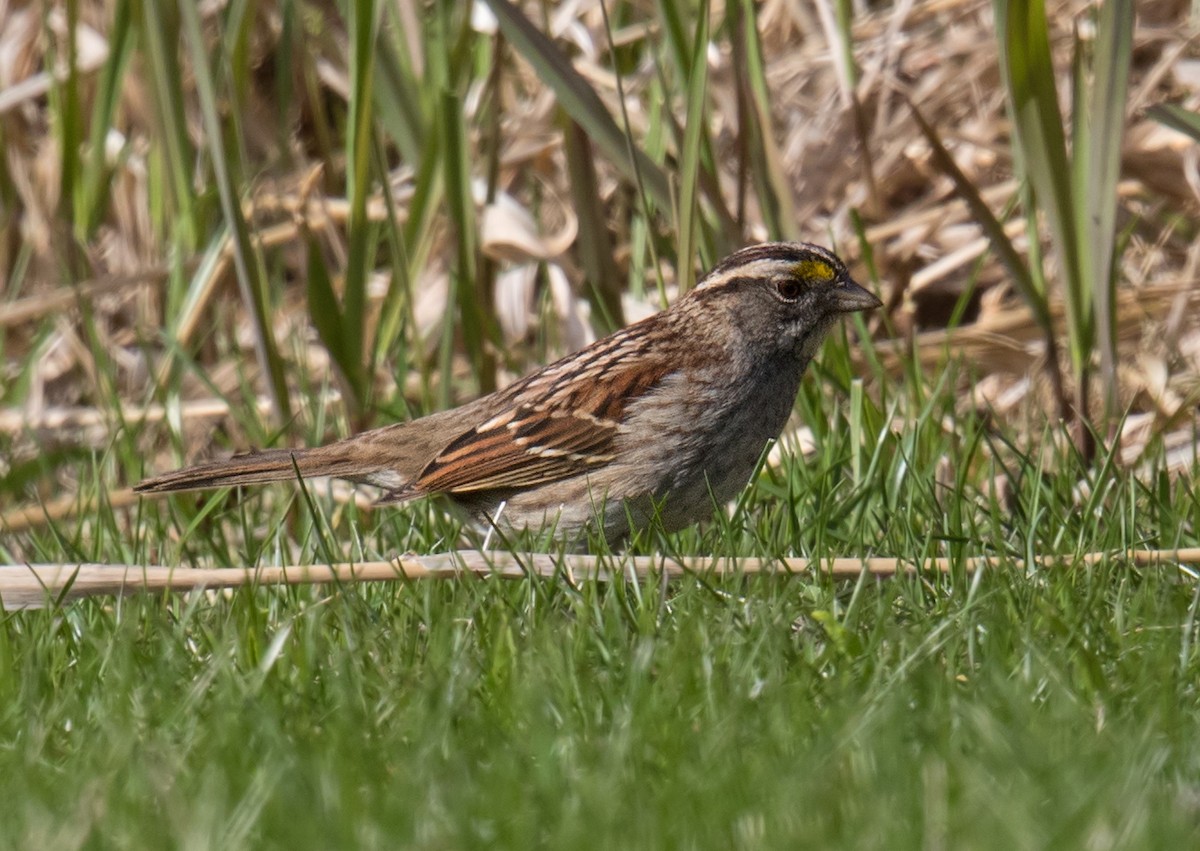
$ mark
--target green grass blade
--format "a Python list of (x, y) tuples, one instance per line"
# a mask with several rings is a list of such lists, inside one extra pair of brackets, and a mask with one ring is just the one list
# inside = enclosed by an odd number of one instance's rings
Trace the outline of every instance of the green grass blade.
[(236, 144), (226, 149), (224, 128), (231, 127), (231, 135), (238, 136), (236, 120), (227, 117), (224, 122), (218, 117), (216, 92), (209, 61), (208, 47), (201, 29), (198, 9), (187, 0), (180, 0), (179, 6), (185, 43), (192, 63), (197, 95), (206, 134), (209, 140), (209, 152), (223, 215), (231, 230), (233, 249), (233, 261), (240, 292), (254, 328), (255, 352), (264, 376), (278, 423), (286, 422), (290, 415), (289, 397), (282, 361), (278, 354), (268, 313), (265, 275), (250, 239), (248, 227), (242, 214), (237, 178)]
[(676, 216), (677, 235), (679, 246), (677, 275), (681, 293), (690, 290), (694, 283), (697, 252), (695, 248), (698, 226), (699, 207), (697, 187), (700, 168), (701, 143), (706, 134), (707, 63), (705, 58), (709, 37), (709, 8), (707, 0), (701, 0), (692, 48), (689, 76), (687, 80), (687, 122), (685, 127), (680, 168), (679, 206)]
[(493, 389), (495, 384), (494, 363), (486, 351), (485, 340), (487, 323), (486, 314), (491, 308), (491, 301), (476, 291), (479, 256), (477, 228), (467, 141), (468, 130), (463, 120), (463, 106), (461, 100), (451, 92), (444, 92), (440, 110), (445, 157), (443, 163), (449, 218), (455, 232), (457, 264), (450, 274), (457, 282), (453, 287), (456, 298), (461, 334), (473, 372), (483, 392)]
[(154, 94), (156, 116), (162, 144), (153, 149), (153, 157), (160, 162), (166, 173), (164, 182), (174, 206), (173, 211), (160, 204), (158, 222), (170, 241), (178, 240), (186, 251), (192, 251), (199, 243), (200, 231), (196, 208), (197, 204), (191, 179), (196, 153), (188, 137), (184, 106), (188, 101), (183, 92), (178, 56), (179, 22), (175, 4), (151, 2), (139, 4), (141, 12), (141, 42), (146, 48), (145, 55), (148, 60), (148, 77)]
[(1064, 295), (1067, 307), (1071, 361), (1078, 382), (1085, 374), (1093, 343), (1090, 283), (1081, 275), (1079, 235), (1075, 226), (1075, 206), (1061, 112), (1058, 105), (1045, 10), (1042, 0), (998, 0), (994, 5), (1002, 58), (1016, 140), (1020, 146), (1029, 181), (1038, 203), (1045, 212), (1062, 268)]
[(409, 55), (407, 47), (408, 29), (397, 4), (385, 5), (386, 25), (381, 28), (376, 44), (375, 69), (375, 104), (379, 122), (395, 144), (404, 160), (409, 163), (417, 163), (421, 159), (423, 142), (429, 131), (429, 119), (422, 105), (421, 78), (414, 68), (414, 58)]
[[(666, 109), (663, 116), (673, 133), (680, 156), (679, 180), (693, 180), (695, 186), (688, 190), (694, 197), (702, 197), (707, 202), (704, 215), (695, 216), (696, 232), (692, 242), (699, 250), (688, 248), (694, 262), (698, 258), (702, 266), (708, 266), (742, 245), (741, 230), (725, 202), (708, 120), (696, 127), (688, 123), (681, 128), (671, 109)], [(673, 92), (683, 90), (690, 104), (693, 94), (693, 81), (703, 78), (706, 98), (709, 93), (707, 52), (711, 44), (707, 41), (698, 53), (694, 37), (690, 41), (684, 33), (693, 32), (703, 23), (707, 29), (706, 40), (711, 32), (711, 3), (704, 3), (701, 8), (683, 0), (659, 0), (658, 7), (665, 38), (677, 77), (670, 77), (654, 52), (655, 66), (664, 91)], [(695, 173), (683, 164), (688, 146), (697, 144)], [(689, 131), (699, 134), (694, 142), (688, 142)], [(676, 210), (676, 228), (680, 228), (680, 219)]]
[[(406, 319), (405, 308), (411, 305), (412, 291), (408, 252), (403, 239), (401, 217), (392, 192), (386, 189), (382, 194), (388, 218), (382, 230), (389, 249), (391, 276), (388, 289), (379, 308), (379, 318), (374, 338), (371, 342), (367, 374), (373, 377), (377, 366), (395, 347), (398, 361), (393, 365), (397, 375), (407, 374), (410, 364), (411, 353), (403, 346), (395, 346), (403, 332), (403, 325)], [(376, 172), (380, 174), (387, 174), (387, 159), (382, 140), (377, 136), (372, 149)]]
[(368, 392), (364, 363), (364, 330), (366, 326), (366, 295), (368, 278), (373, 264), (375, 230), (367, 215), (367, 203), (370, 190), (371, 151), (373, 137), (374, 67), (380, 11), (374, 0), (353, 0), (349, 17), (350, 57), (350, 94), (346, 133), (347, 167), (347, 197), (349, 204), (349, 219), (347, 225), (348, 256), (340, 321), (340, 340), (333, 342), (344, 358), (340, 366), (352, 392), (354, 408), (360, 412)]
[[(1115, 293), (1114, 263), (1116, 243), (1117, 184), (1119, 179), (1129, 73), (1131, 63), (1134, 14), (1131, 0), (1108, 0), (1100, 7), (1090, 90), (1085, 97), (1090, 101), (1087, 111), (1087, 157), (1075, 188), (1077, 226), (1083, 237), (1084, 277), (1092, 280), (1105, 400), (1105, 415), (1111, 419), (1117, 415), (1118, 396), (1115, 363), (1115, 318), (1112, 313)], [(1076, 102), (1085, 96), (1077, 91)]]
[(596, 326), (613, 330), (625, 324), (621, 295), (621, 277), (615, 261), (613, 241), (605, 217), (590, 139), (579, 124), (563, 112), (561, 123), (563, 127), (563, 147), (569, 175), (568, 186), (579, 222), (576, 246), (585, 277), (587, 294), (597, 312)]
[(630, 145), (599, 97), (550, 39), (534, 26), (516, 6), (506, 0), (485, 0), (494, 13), (505, 36), (518, 52), (531, 64), (541, 80), (551, 87), (563, 108), (586, 130), (602, 153), (629, 180), (642, 183), (652, 199), (663, 211), (672, 209), (670, 189), (665, 173), (640, 150)]
[(62, 38), (51, 39), (51, 43), (62, 46), (62, 56), (52, 56), (52, 64), (62, 64), (66, 72), (61, 79), (55, 74), (56, 83), (51, 90), (51, 98), (60, 151), (60, 185), (59, 202), (77, 225), (82, 217), (82, 206), (80, 154), (83, 140), (83, 124), (76, 37), (79, 30), (79, 0), (68, 0), (65, 4), (65, 33)]
[(1158, 104), (1147, 109), (1146, 115), (1163, 124), (1189, 136), (1195, 141), (1200, 142), (1200, 114), (1174, 104)]
[(342, 310), (326, 265), (326, 259), (317, 240), (309, 234), (305, 242), (307, 259), (306, 266), (307, 297), (309, 318), (339, 371), (345, 379), (348, 363), (351, 370), (360, 362), (361, 356), (358, 351), (346, 348), (350, 341), (344, 333), (344, 323)]
[[(479, 258), (478, 237), (472, 181), (468, 128), (456, 82), (470, 65), (463, 54), (466, 41), (462, 36), (465, 23), (452, 4), (438, 5), (428, 17), (425, 84), (427, 96), (433, 97), (436, 133), (430, 138), (429, 149), (437, 152), (438, 177), (444, 189), (444, 213), (452, 235), (453, 259), (448, 270), (448, 294), (438, 351), (439, 382), (437, 403), (440, 408), (450, 407), (453, 397), (454, 340), (461, 339), (471, 369), (480, 389), (494, 382), (494, 370), (484, 344), (483, 311), (490, 308), (490, 304), (481, 304), (475, 293)], [(419, 185), (434, 177), (427, 173), (419, 177)]]
[(853, 11), (851, 0), (835, 0), (834, 4), (836, 33), (838, 38), (838, 44), (834, 46), (838, 57), (838, 64), (842, 67), (845, 78), (851, 90), (857, 85), (859, 78), (859, 73), (853, 50)]
[(931, 148), (934, 165), (954, 182), (956, 190), (971, 211), (972, 216), (984, 231), (997, 255), (1011, 276), (1013, 285), (1028, 305), (1041, 329), (1052, 336), (1054, 332), (1046, 293), (1037, 287), (1028, 269), (1000, 223), (968, 177), (963, 173), (943, 144), (936, 130), (928, 122), (918, 108), (910, 100), (909, 105), (915, 121)]
[(1032, 268), (1040, 269), (1040, 264), (1031, 267), (1025, 264), (1000, 223), (969, 179), (959, 168), (934, 129), (910, 100), (909, 105), (916, 122), (931, 148), (934, 165), (954, 182), (956, 189), (989, 239), (993, 249), (1011, 276), (1012, 283), (1027, 304), (1044, 336), (1046, 348), (1046, 369), (1061, 415), (1065, 417), (1068, 413), (1067, 400), (1059, 359), (1059, 345), (1050, 310), (1044, 282), (1032, 272)]
[[(734, 57), (742, 57), (735, 64), (735, 74), (744, 75), (744, 83), (738, 87), (740, 131), (745, 151), (743, 155), (758, 197), (765, 226), (771, 239), (800, 239), (799, 222), (781, 152), (774, 138), (770, 96), (766, 76), (766, 65), (758, 30), (756, 8), (752, 0), (740, 0), (731, 9), (741, 33), (734, 36)], [(739, 204), (739, 220), (744, 219), (744, 205)]]
[(112, 127), (126, 73), (136, 40), (129, 0), (118, 0), (113, 9), (112, 26), (108, 33), (109, 43), (109, 56), (101, 71), (91, 114), (87, 165), (83, 176), (82, 207), (76, 214), (76, 228), (81, 239), (89, 238), (99, 223), (104, 204), (108, 196), (110, 172), (107, 163), (107, 136)]

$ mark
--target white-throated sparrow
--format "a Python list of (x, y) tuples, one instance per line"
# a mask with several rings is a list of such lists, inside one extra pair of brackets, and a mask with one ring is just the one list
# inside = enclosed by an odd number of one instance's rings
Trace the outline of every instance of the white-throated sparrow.
[(287, 480), (296, 477), (334, 476), (385, 488), (383, 503), (438, 493), (485, 521), (500, 513), (501, 523), (513, 529), (555, 523), (562, 534), (574, 536), (593, 523), (614, 543), (658, 513), (667, 529), (677, 529), (710, 515), (714, 501), (728, 501), (744, 487), (768, 441), (778, 437), (792, 409), (804, 370), (838, 315), (881, 306), (878, 298), (854, 282), (835, 254), (809, 243), (770, 243), (744, 248), (722, 261), (672, 307), (610, 335), (531, 374), (501, 390), (454, 409), (377, 429), (318, 448), (265, 450), (184, 469), (145, 480), (134, 488), (140, 492), (176, 491)]

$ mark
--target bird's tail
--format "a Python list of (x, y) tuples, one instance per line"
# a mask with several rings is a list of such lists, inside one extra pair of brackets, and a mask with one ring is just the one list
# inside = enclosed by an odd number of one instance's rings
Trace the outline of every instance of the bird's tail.
[(323, 476), (330, 476), (362, 480), (369, 477), (372, 470), (364, 468), (362, 453), (351, 440), (312, 448), (262, 450), (234, 456), (228, 460), (205, 463), (149, 478), (134, 486), (134, 491), (141, 493), (195, 490), (229, 486), (254, 484)]

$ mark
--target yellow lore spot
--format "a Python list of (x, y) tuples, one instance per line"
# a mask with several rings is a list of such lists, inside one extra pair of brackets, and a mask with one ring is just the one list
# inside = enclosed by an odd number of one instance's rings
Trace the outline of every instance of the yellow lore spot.
[(823, 260), (815, 259), (807, 259), (794, 264), (793, 271), (796, 276), (813, 282), (824, 283), (831, 281), (837, 276), (832, 266)]

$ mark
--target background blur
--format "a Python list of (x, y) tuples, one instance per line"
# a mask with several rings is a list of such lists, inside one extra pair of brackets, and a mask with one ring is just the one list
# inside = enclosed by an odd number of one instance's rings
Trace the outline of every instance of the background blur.
[[(759, 239), (798, 238), (834, 246), (888, 305), (857, 330), (875, 342), (852, 345), (853, 371), (891, 382), (937, 382), (946, 362), (966, 364), (953, 380), (960, 403), (1032, 433), (1086, 409), (1102, 444), (1111, 439), (1131, 465), (1152, 439), (1191, 451), (1200, 349), (1190, 302), (1196, 277), (1197, 146), (1151, 107), (1170, 102), (1184, 118), (1200, 99), (1200, 68), (1188, 2), (1140, 2), (1124, 47), (1089, 3), (1050, 3), (1043, 25), (1053, 67), (1037, 63), (1038, 4), (999, 4), (974, 0), (858, 6), (826, 3), (618, 4), (541, 5), (281, 2), (165, 5), (115, 1), (0, 5), (0, 371), (0, 500), (11, 503), (72, 489), (96, 456), (134, 458), (155, 470), (237, 447), (320, 440), (467, 399), (660, 306), (728, 250)], [(1061, 102), (1059, 138), (1020, 123)], [(142, 470), (119, 462), (101, 471), (110, 485), (138, 478)], [(1059, 177), (1080, 221), (1055, 206), (1061, 188), (1037, 181)], [(1038, 140), (1050, 151), (1038, 172)]]

